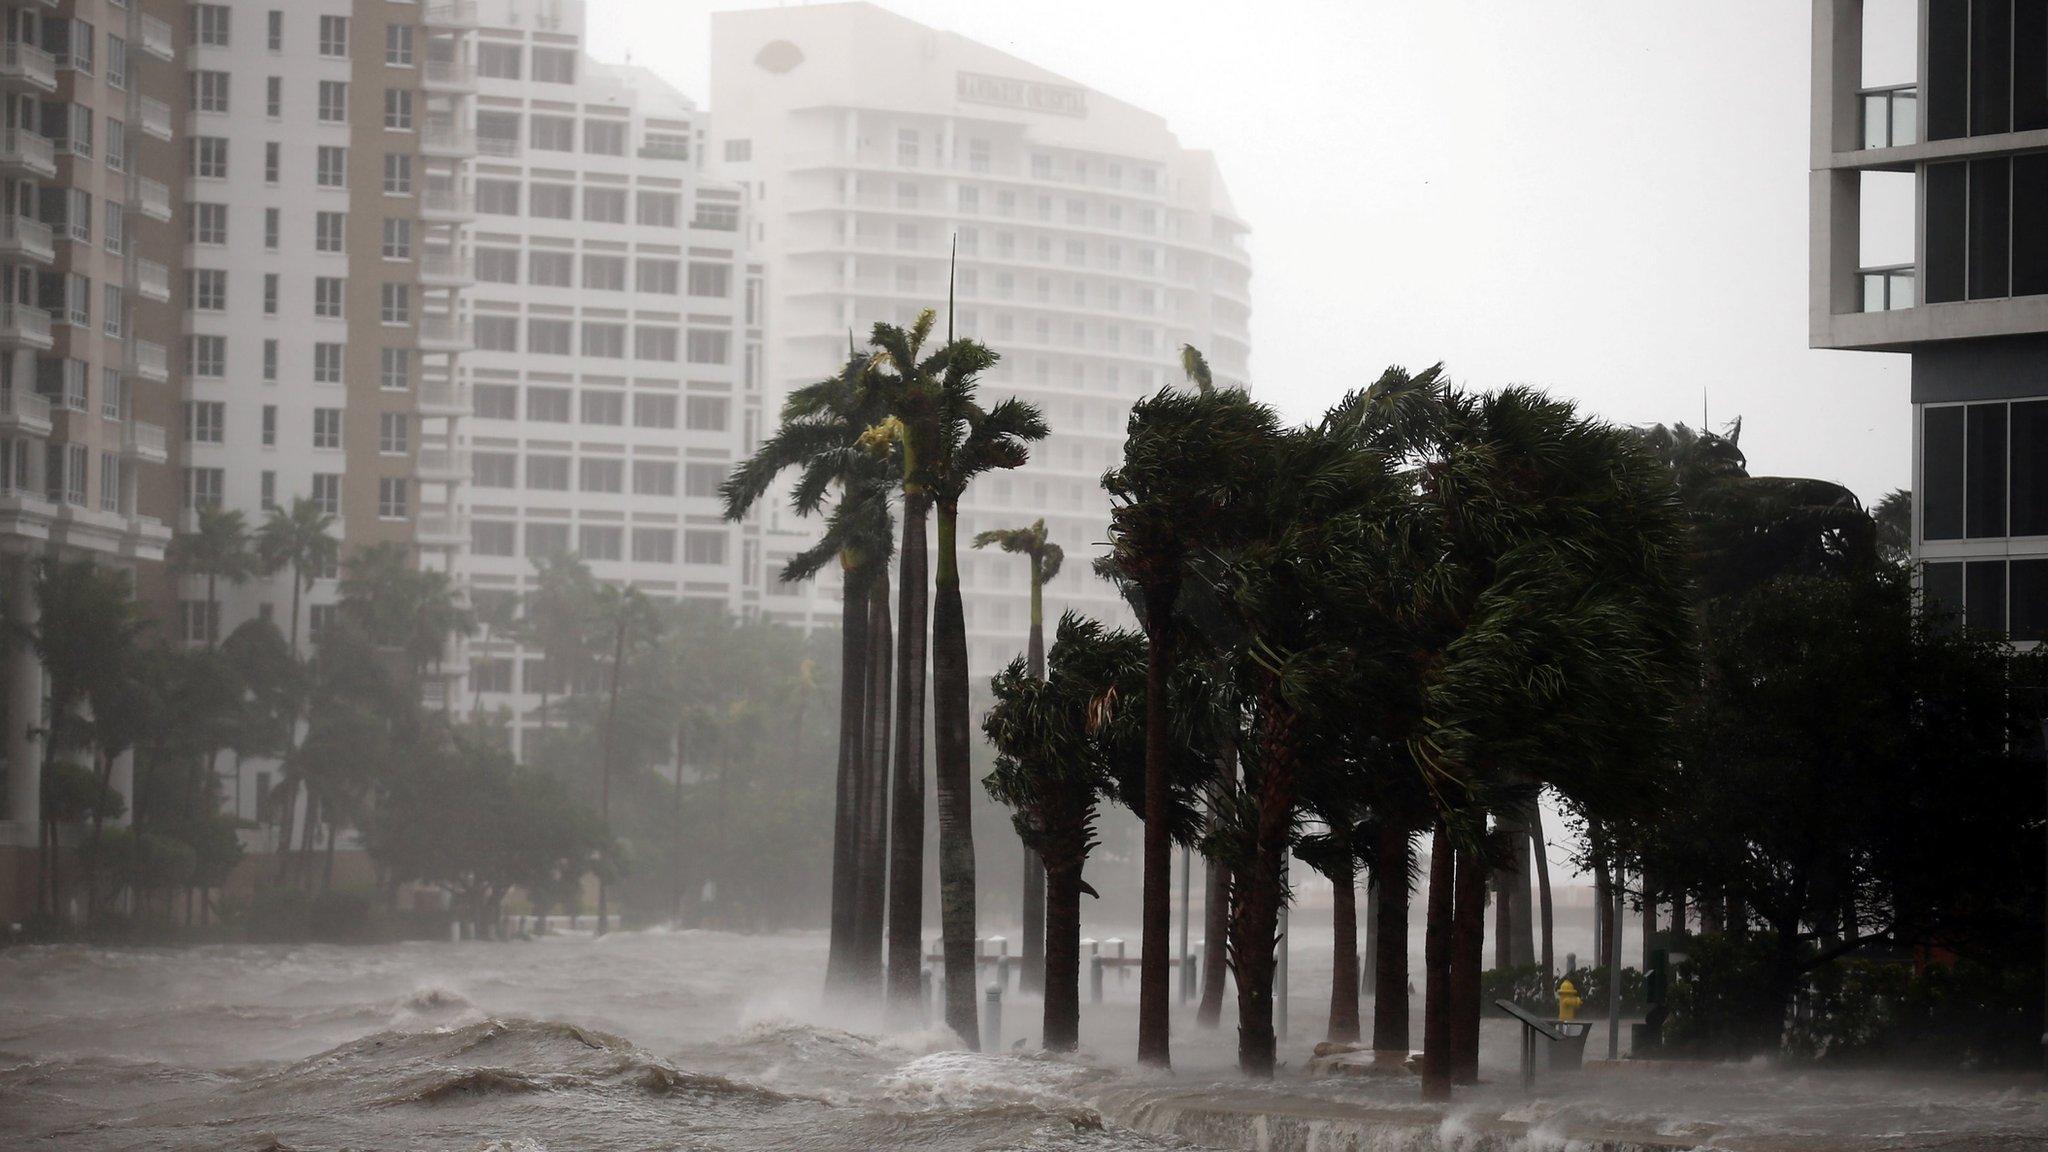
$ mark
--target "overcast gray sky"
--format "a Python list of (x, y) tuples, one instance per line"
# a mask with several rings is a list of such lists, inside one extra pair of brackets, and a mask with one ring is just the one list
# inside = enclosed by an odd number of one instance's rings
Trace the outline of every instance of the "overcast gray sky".
[[(1798, 0), (1720, 0), (1707, 4), (1604, 0), (884, 0), (899, 14), (988, 43), (1165, 116), (1187, 146), (1212, 149), (1254, 238), (1253, 388), (1292, 417), (1304, 419), (1390, 362), (1417, 367), (1441, 359), (1467, 385), (1535, 384), (1617, 422), (1699, 421), (1704, 400), (1716, 425), (1739, 414), (1753, 472), (1837, 478), (1868, 500), (1908, 482), (1910, 449), (1905, 356), (1808, 351), (1805, 327), (1809, 5)], [(651, 67), (706, 104), (710, 11), (767, 5), (740, 0), (589, 0), (591, 51)]]

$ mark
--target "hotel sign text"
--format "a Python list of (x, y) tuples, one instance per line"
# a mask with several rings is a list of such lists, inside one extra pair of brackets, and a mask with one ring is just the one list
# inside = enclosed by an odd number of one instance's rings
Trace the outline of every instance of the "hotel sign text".
[(971, 72), (958, 72), (957, 77), (957, 97), (965, 102), (1003, 106), (1050, 114), (1080, 117), (1087, 115), (1085, 90), (1080, 88), (1007, 78)]

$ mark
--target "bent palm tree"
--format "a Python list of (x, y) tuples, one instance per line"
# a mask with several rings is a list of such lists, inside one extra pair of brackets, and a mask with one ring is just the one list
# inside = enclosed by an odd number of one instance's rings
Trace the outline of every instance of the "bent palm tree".
[(220, 611), (216, 583), (223, 578), (238, 586), (255, 573), (259, 561), (253, 551), (242, 512), (218, 507), (204, 507), (198, 510), (196, 531), (180, 533), (173, 539), (167, 551), (166, 560), (174, 573), (183, 576), (204, 578), (206, 582), (205, 646), (210, 649), (218, 645)]
[[(1049, 541), (1045, 521), (1041, 518), (1028, 527), (985, 531), (975, 535), (973, 547), (999, 546), (1003, 551), (1025, 556), (1029, 564), (1030, 609), (1026, 659), (1029, 674), (1040, 679), (1045, 675), (1043, 612), (1043, 587), (1058, 575), (1064, 558), (1063, 548)], [(1023, 934), (1021, 987), (1025, 991), (1036, 991), (1042, 986), (1046, 872), (1041, 856), (1026, 844), (1022, 900)]]
[(290, 623), (287, 632), (290, 648), (295, 658), (298, 652), (301, 592), (310, 591), (319, 575), (335, 568), (340, 544), (331, 532), (336, 518), (310, 499), (296, 496), (288, 508), (276, 507), (256, 533), (256, 549), (265, 571), (272, 573), (289, 568), (293, 579)]

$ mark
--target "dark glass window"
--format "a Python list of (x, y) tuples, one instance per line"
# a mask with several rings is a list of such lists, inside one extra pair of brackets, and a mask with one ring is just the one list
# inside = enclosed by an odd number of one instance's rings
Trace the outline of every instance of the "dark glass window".
[(1967, 520), (1966, 533), (1969, 537), (2001, 537), (2007, 535), (2006, 512), (2007, 488), (2007, 413), (2005, 403), (1968, 405), (1968, 435), (1966, 465)]
[(1929, 303), (1958, 301), (1965, 297), (1965, 235), (1968, 212), (1968, 169), (1965, 163), (1930, 164), (1926, 169), (1925, 192), (1925, 298)]
[(2006, 563), (2002, 560), (1989, 561), (1973, 561), (1965, 563), (1965, 622), (1970, 628), (2003, 633), (2006, 627)]
[(2010, 159), (2001, 157), (1970, 162), (1969, 178), (1969, 264), (1968, 268), (1969, 294), (1972, 300), (2010, 296), (2009, 260), (2011, 237), (2011, 212)]
[(2010, 411), (2011, 452), (2010, 459), (2010, 531), (2013, 536), (2048, 535), (2048, 401), (2012, 403)]
[(1963, 537), (1964, 451), (1964, 409), (1958, 406), (1925, 409), (1923, 418), (1922, 471), (1922, 538), (1926, 540), (1951, 540)]
[(2012, 72), (2012, 0), (1972, 0), (1970, 71), (1971, 107), (1971, 135), (1985, 135), (2009, 131), (2011, 126)]
[[(2012, 294), (2016, 296), (2048, 294), (2048, 153), (2033, 153), (2012, 158), (2013, 198), (2012, 241)], [(2043, 0), (2043, 6), (2048, 8), (2048, 0)]]
[(1928, 0), (1926, 12), (1928, 84), (1924, 106), (1928, 139), (1942, 139), (1966, 136), (1969, 130), (1969, 93), (1970, 0)]
[(1960, 562), (1923, 563), (1921, 585), (1924, 605), (1928, 613), (1940, 623), (1954, 624), (1954, 617), (1959, 617), (1963, 609), (1964, 565)]
[(2014, 11), (2013, 130), (2020, 131), (2048, 128), (2048, 0), (2019, 0)]
[(2048, 641), (2048, 559), (2013, 560), (2010, 565), (2010, 593), (2009, 636), (2015, 640)]

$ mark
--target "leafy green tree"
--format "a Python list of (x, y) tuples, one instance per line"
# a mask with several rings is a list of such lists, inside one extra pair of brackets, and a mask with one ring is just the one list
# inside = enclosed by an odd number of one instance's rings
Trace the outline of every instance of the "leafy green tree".
[(167, 550), (166, 562), (177, 575), (205, 578), (207, 614), (205, 642), (209, 648), (217, 643), (220, 609), (216, 585), (221, 578), (239, 586), (255, 573), (258, 561), (241, 511), (214, 507), (198, 509), (196, 531), (176, 534)]
[[(1027, 559), (1030, 602), (1026, 660), (1030, 675), (1043, 678), (1045, 668), (1043, 587), (1058, 575), (1064, 559), (1064, 549), (1049, 540), (1045, 523), (1042, 517), (1027, 527), (991, 530), (977, 533), (972, 545), (977, 549), (993, 546)], [(1045, 865), (1035, 850), (1025, 846), (1024, 883), (1021, 905), (1023, 922), (1021, 985), (1024, 991), (1038, 991), (1042, 984), (1045, 887)]]

